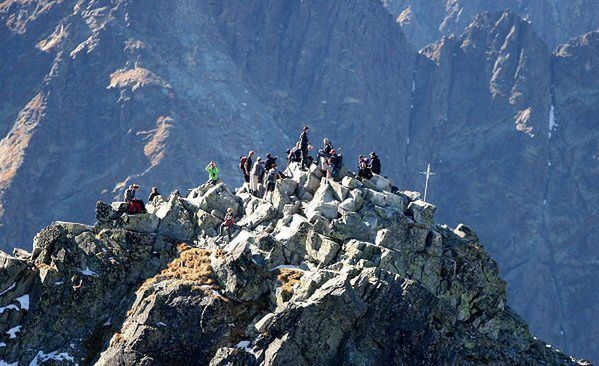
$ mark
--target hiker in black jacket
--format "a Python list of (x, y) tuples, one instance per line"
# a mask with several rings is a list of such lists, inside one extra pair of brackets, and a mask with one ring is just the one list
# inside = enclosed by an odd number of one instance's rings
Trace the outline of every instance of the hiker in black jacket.
[(308, 135), (309, 127), (305, 126), (300, 136), (301, 159), (301, 167), (302, 171), (305, 168), (309, 168), (310, 164), (309, 157), (309, 142)]
[(370, 155), (371, 159), (370, 166), (372, 173), (379, 175), (381, 174), (381, 163), (379, 157), (377, 156), (375, 152), (371, 152)]
[(275, 164), (277, 159), (278, 159), (278, 156), (272, 157), (273, 156), (269, 153), (266, 154), (266, 159), (264, 165), (265, 170), (267, 171)]
[(153, 187), (150, 195), (148, 199), (148, 202), (152, 202), (154, 198), (160, 195), (160, 194), (157, 187)]
[(301, 154), (302, 154), (300, 142), (297, 142), (296, 146), (288, 151), (288, 165), (292, 162), (301, 162)]

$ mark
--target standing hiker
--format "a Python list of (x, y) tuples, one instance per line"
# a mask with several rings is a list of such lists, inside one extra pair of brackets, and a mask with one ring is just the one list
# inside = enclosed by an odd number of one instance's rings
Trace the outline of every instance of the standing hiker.
[(241, 157), (240, 159), (240, 163), (239, 168), (242, 170), (244, 178), (245, 186), (249, 186), (250, 181), (250, 177), (253, 164), (253, 161), (254, 151), (250, 151), (247, 156)]
[(309, 168), (310, 164), (309, 159), (309, 142), (308, 135), (309, 127), (305, 126), (300, 136), (300, 141), (299, 139), (301, 151), (301, 169), (304, 170), (304, 168)]
[(221, 238), (224, 234), (223, 231), (226, 230), (229, 241), (231, 241), (232, 234), (232, 230), (235, 224), (235, 218), (233, 212), (233, 208), (229, 207), (226, 214), (225, 215), (223, 223), (220, 226), (220, 230), (219, 230)]
[(276, 180), (279, 174), (277, 168), (277, 164), (274, 164), (271, 168), (267, 173), (266, 178), (266, 192), (263, 199), (267, 200), (267, 197), (270, 202), (272, 202), (272, 201), (276, 184)]
[(250, 194), (257, 196), (259, 188), (260, 177), (264, 175), (265, 170), (264, 163), (261, 158), (262, 157), (257, 157), (256, 161), (253, 166), (250, 173)]
[(219, 179), (219, 174), (220, 170), (217, 165), (216, 162), (212, 161), (207, 165), (205, 169), (209, 174), (209, 179), (207, 183), (208, 184), (212, 185), (216, 185)]
[(328, 178), (333, 178), (333, 180), (339, 180), (342, 167), (343, 167), (343, 157), (340, 151), (342, 149), (339, 149), (339, 153), (335, 148), (331, 152), (331, 156), (328, 161), (329, 167), (330, 165), (329, 171)]

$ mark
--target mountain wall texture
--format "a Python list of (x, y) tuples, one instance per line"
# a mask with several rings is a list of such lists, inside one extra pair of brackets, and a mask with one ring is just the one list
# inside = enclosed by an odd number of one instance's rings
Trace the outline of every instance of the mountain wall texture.
[[(449, 14), (445, 6), (419, 10), (413, 4), (370, 0), (224, 1), (43, 1), (8, 0), (0, 4), (0, 53), (4, 56), (0, 71), (0, 248), (31, 248), (33, 235), (56, 219), (92, 223), (96, 200), (113, 201), (130, 182), (140, 183), (145, 191), (156, 184), (162, 193), (197, 185), (206, 179), (204, 168), (211, 159), (220, 163), (224, 181), (239, 185), (238, 157), (251, 149), (280, 155), (295, 142), (303, 124), (312, 126), (311, 139), (316, 146), (325, 135), (344, 151), (350, 169), (355, 155), (376, 150), (382, 158), (384, 174), (394, 178), (401, 189), (423, 189), (421, 172), (429, 162), (438, 174), (432, 178), (429, 196), (439, 207), (438, 218), (455, 226), (458, 219), (477, 229), (507, 280), (511, 306), (529, 322), (533, 333), (573, 355), (597, 360), (598, 320), (599, 255), (597, 251), (599, 155), (597, 120), (599, 45), (597, 31), (581, 35), (595, 26), (596, 3), (580, 1), (538, 2), (510, 10), (474, 16), (487, 8), (480, 2), (451, 2), (460, 9), (459, 25), (437, 34), (415, 29), (430, 27), (417, 22), (397, 24), (391, 13), (410, 6), (417, 19), (437, 24)], [(523, 8), (530, 10), (529, 22), (518, 16)], [(555, 43), (580, 35), (551, 52)], [(539, 4), (555, 7), (555, 12), (542, 11)]]
[(401, 26), (405, 34), (416, 47), (420, 48), (445, 36), (462, 33), (480, 13), (501, 11), (509, 9), (532, 23), (536, 31), (551, 49), (571, 39), (599, 28), (599, 4), (592, 0), (500, 0), (492, 1), (470, 0), (431, 0), (427, 1), (411, 0), (382, 0), (383, 4), (393, 15)]
[[(147, 206), (148, 214), (123, 215), (120, 203), (97, 202), (95, 226), (57, 221), (37, 234), (32, 254), (21, 250), (15, 258), (0, 252), (0, 300), (1, 330), (0, 363), (4, 365), (287, 365), (590, 365), (567, 356), (532, 336), (523, 320), (507, 306), (506, 287), (497, 266), (484, 249), (475, 232), (463, 224), (454, 229), (434, 223), (435, 206), (422, 201), (416, 192), (392, 192), (392, 182), (379, 176), (361, 183), (348, 172), (340, 183), (323, 178), (323, 172), (315, 166), (308, 172), (293, 163), (268, 202), (241, 189), (234, 193), (223, 183), (193, 189), (185, 199), (177, 193), (157, 197)], [(218, 227), (229, 207), (241, 219), (233, 240), (217, 235)]]

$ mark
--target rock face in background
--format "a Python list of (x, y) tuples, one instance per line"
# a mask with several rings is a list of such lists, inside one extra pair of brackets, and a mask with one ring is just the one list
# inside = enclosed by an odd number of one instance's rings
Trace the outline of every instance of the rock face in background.
[(542, 1), (532, 0), (501, 0), (491, 1), (469, 0), (432, 0), (428, 1), (408, 0), (381, 0), (384, 5), (396, 18), (410, 41), (419, 48), (436, 41), (442, 37), (463, 32), (478, 14), (509, 9), (531, 22), (536, 31), (551, 49), (567, 40), (596, 29), (599, 25), (599, 4), (593, 0), (546, 0)]
[[(596, 359), (599, 330), (595, 315), (598, 310), (594, 289), (599, 283), (596, 238), (598, 197), (597, 74), (599, 67), (597, 32), (575, 39), (552, 54), (543, 41), (551, 45), (591, 29), (597, 4), (558, 1), (554, 13), (529, 6), (532, 24), (507, 11), (474, 17), (483, 2), (455, 3), (460, 15), (441, 6), (423, 10), (431, 25), (451, 14), (446, 33), (466, 29), (462, 35), (448, 37), (416, 53), (414, 49), (437, 38), (418, 39), (407, 22), (402, 30), (381, 3), (377, 1), (215, 1), (25, 1), (15, 0), (0, 4), (0, 52), (4, 56), (0, 76), (2, 106), (0, 113), (0, 247), (30, 247), (33, 235), (56, 218), (91, 223), (96, 199), (113, 200), (131, 182), (141, 183), (145, 194), (155, 184), (164, 193), (206, 180), (204, 168), (211, 159), (220, 162), (224, 180), (239, 184), (238, 157), (250, 149), (282, 155), (307, 122), (312, 128), (311, 139), (317, 146), (325, 135), (344, 148), (346, 164), (353, 169), (355, 154), (375, 150), (382, 156), (384, 173), (395, 178), (402, 189), (422, 189), (422, 177), (418, 174), (430, 161), (438, 175), (433, 178), (430, 195), (442, 220), (456, 225), (457, 217), (477, 229), (507, 279), (513, 307), (529, 322), (534, 333), (572, 354)], [(365, 224), (350, 209), (359, 209), (366, 197), (330, 190), (318, 196), (328, 198), (346, 195), (344, 202), (313, 205), (309, 212), (311, 219), (330, 216), (334, 209), (349, 210), (334, 230), (338, 238), (363, 236)], [(177, 232), (177, 239), (187, 239), (196, 219), (210, 232), (222, 218), (204, 209), (178, 226), (178, 221), (163, 220), (160, 234)], [(319, 248), (336, 247), (330, 241), (314, 236), (307, 250), (325, 262), (331, 258)], [(272, 210), (256, 210), (256, 201), (248, 214), (249, 225), (273, 215)], [(316, 193), (312, 181), (302, 183), (302, 199)], [(150, 233), (158, 223), (149, 217), (142, 224)], [(277, 209), (289, 203), (283, 196), (275, 196)], [(414, 5), (388, 1), (391, 10)], [(375, 194), (371, 198), (382, 204), (388, 198)], [(221, 358), (238, 356), (225, 350)], [(420, 29), (433, 26), (415, 22)]]
[[(485, 251), (474, 231), (462, 224), (455, 229), (434, 223), (435, 207), (403, 192), (394, 193), (348, 176), (340, 183), (319, 180), (323, 171), (304, 172), (293, 164), (275, 194), (288, 203), (280, 207), (240, 190), (235, 196), (222, 182), (212, 189), (196, 188), (185, 199), (177, 194), (155, 200), (146, 213), (132, 216), (118, 213), (114, 205), (98, 202), (96, 226), (57, 222), (37, 234), (32, 253), (21, 251), (17, 259), (0, 252), (0, 364), (111, 365), (322, 365), (352, 364), (387, 365), (427, 364), (494, 365), (546, 364), (557, 365), (591, 365), (571, 358), (530, 335), (526, 324), (507, 304), (506, 284), (499, 276), (498, 266)], [(240, 223), (261, 212), (252, 229), (244, 226), (231, 241), (207, 233), (219, 225), (203, 212), (222, 215), (222, 202), (239, 202)], [(308, 215), (309, 207), (337, 203), (333, 219)], [(301, 183), (316, 178), (315, 192), (334, 191), (330, 196), (316, 193), (312, 199), (301, 200), (304, 189)], [(353, 235), (348, 216), (370, 224), (361, 232), (362, 241)], [(341, 208), (341, 204), (350, 194), (364, 199), (359, 207)], [(192, 231), (187, 243), (180, 243), (179, 233), (191, 223)], [(166, 220), (174, 230), (160, 231)]]

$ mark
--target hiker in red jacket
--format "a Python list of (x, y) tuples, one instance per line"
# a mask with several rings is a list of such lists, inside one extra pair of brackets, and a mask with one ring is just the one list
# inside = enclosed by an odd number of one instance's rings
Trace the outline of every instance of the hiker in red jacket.
[(235, 223), (235, 218), (233, 212), (233, 208), (229, 207), (225, 216), (223, 222), (220, 226), (220, 236), (224, 236), (223, 231), (226, 230), (227, 232), (228, 237), (229, 241), (231, 241), (232, 233), (232, 228), (234, 227)]
[(124, 196), (124, 200), (129, 204), (128, 209), (128, 214), (134, 214), (145, 213), (146, 211), (144, 203), (141, 199), (136, 198), (136, 194), (140, 187), (136, 184), (131, 184), (129, 188), (125, 192)]

